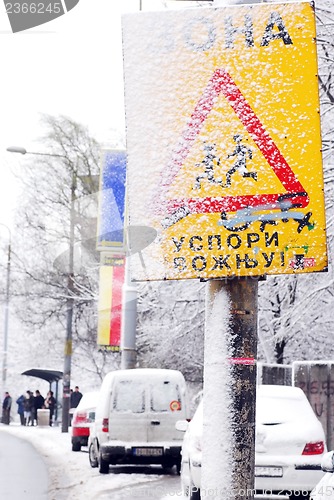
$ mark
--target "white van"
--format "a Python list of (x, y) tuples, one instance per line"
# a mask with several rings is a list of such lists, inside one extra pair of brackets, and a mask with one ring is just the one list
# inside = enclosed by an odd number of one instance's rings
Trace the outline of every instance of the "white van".
[(90, 437), (89, 448), (90, 463), (92, 467), (99, 467), (99, 473), (109, 473), (109, 464), (160, 464), (165, 468), (176, 466), (180, 472), (182, 437), (175, 427), (176, 420), (188, 419), (188, 398), (185, 380), (181, 372), (175, 370), (161, 369), (130, 369), (110, 372), (105, 376), (100, 391), (96, 411), (95, 424)]

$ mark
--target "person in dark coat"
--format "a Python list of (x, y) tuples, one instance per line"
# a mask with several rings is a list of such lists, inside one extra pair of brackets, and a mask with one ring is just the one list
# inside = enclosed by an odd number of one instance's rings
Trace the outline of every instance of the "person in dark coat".
[(39, 390), (37, 390), (35, 391), (34, 404), (34, 408), (33, 423), (35, 419), (36, 420), (36, 424), (38, 424), (38, 409), (42, 409), (44, 406), (44, 397), (41, 395)]
[(2, 406), (2, 422), (7, 425), (9, 425), (10, 421), (10, 413), (12, 401), (12, 399), (9, 393), (10, 392), (5, 392), (5, 395)]
[(21, 425), (25, 425), (24, 416), (24, 403), (25, 399), (24, 395), (21, 395), (16, 401), (17, 406), (18, 404), (18, 409), (17, 411), (20, 417), (20, 421)]
[(79, 387), (77, 386), (75, 386), (75, 390), (71, 393), (70, 400), (70, 408), (77, 408), (82, 397), (82, 393), (79, 391)]
[(49, 409), (50, 410), (50, 414), (49, 425), (52, 426), (53, 417), (55, 409), (56, 403), (56, 401), (53, 395), (53, 391), (49, 391), (45, 400), (44, 403), (45, 408)]
[(33, 421), (34, 405), (34, 399), (33, 394), (29, 389), (26, 393), (24, 404), (24, 418), (25, 424), (26, 426), (33, 425)]

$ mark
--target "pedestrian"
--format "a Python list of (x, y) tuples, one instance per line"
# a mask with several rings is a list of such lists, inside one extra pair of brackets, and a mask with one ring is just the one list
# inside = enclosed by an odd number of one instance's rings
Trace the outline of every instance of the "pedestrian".
[(70, 400), (70, 408), (77, 408), (78, 405), (82, 397), (82, 393), (79, 391), (79, 387), (77, 386), (75, 386), (75, 390), (71, 393)]
[(35, 391), (34, 404), (34, 408), (33, 423), (35, 419), (36, 420), (36, 424), (38, 424), (38, 410), (43, 408), (44, 406), (44, 397), (41, 395), (39, 390), (37, 390)]
[(9, 425), (10, 421), (10, 413), (12, 401), (12, 399), (9, 393), (9, 392), (6, 391), (2, 406), (2, 423)]
[(47, 398), (45, 399), (44, 404), (45, 408), (49, 409), (50, 413), (49, 420), (49, 425), (52, 426), (52, 422), (56, 404), (56, 401), (53, 395), (53, 391), (49, 391), (47, 394)]
[(24, 425), (29, 426), (29, 425), (33, 425), (33, 421), (34, 405), (34, 400), (33, 393), (29, 390), (27, 390), (26, 393), (24, 403)]
[(24, 404), (25, 398), (23, 394), (16, 400), (16, 404), (18, 405), (18, 409), (17, 411), (20, 417), (20, 421), (21, 425), (25, 425), (24, 418)]

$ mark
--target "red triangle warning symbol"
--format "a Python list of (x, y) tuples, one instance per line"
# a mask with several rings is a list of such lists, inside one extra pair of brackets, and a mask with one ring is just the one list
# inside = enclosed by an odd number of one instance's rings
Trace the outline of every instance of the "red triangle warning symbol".
[[(278, 148), (227, 71), (223, 69), (217, 69), (209, 81), (195, 108), (176, 148), (170, 163), (162, 175), (159, 188), (159, 194), (158, 198), (161, 204), (157, 211), (161, 213), (162, 206), (166, 217), (162, 223), (163, 226), (168, 227), (190, 214), (217, 213), (233, 212), (242, 209), (264, 206), (280, 210), (282, 201), (289, 202), (290, 208), (305, 208), (309, 203), (309, 198), (307, 193)], [(178, 199), (166, 200), (165, 195), (184, 163), (210, 112), (221, 94), (224, 96), (285, 189), (284, 193), (214, 197)]]

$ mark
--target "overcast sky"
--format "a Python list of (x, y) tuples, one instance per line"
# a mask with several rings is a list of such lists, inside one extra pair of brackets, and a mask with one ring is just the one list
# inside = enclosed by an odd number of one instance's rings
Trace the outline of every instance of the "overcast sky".
[[(41, 112), (55, 115), (64, 114), (89, 127), (90, 131), (102, 144), (110, 146), (116, 131), (123, 135), (124, 126), (122, 56), (121, 33), (121, 12), (139, 11), (140, 0), (80, 0), (77, 6), (68, 13), (42, 26), (18, 33), (12, 34), (3, 2), (0, 3), (0, 25), (1, 63), (2, 72), (0, 100), (0, 157), (1, 167), (4, 173), (0, 185), (0, 222), (11, 225), (10, 213), (16, 202), (16, 189), (10, 172), (13, 165), (19, 166), (24, 160), (24, 156), (6, 152), (6, 147), (14, 145), (21, 146), (31, 151), (41, 150), (36, 140), (43, 134), (39, 124)], [(142, 10), (164, 9), (166, 3), (161, 0), (142, 0)], [(185, 2), (174, 2), (173, 7), (178, 7)]]

